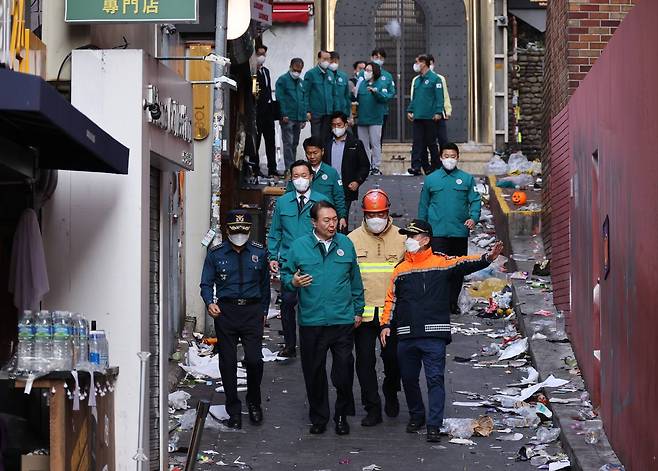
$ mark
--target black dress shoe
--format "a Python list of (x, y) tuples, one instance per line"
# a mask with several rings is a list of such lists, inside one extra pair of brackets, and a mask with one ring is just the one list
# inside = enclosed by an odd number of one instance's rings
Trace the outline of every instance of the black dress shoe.
[(249, 404), (248, 406), (249, 418), (251, 423), (255, 425), (260, 425), (263, 420), (263, 414), (262, 409), (260, 405), (253, 404)]
[(349, 425), (345, 416), (341, 416), (337, 418), (335, 427), (335, 431), (337, 435), (346, 435), (350, 433), (350, 429)]
[(421, 170), (417, 169), (410, 168), (406, 171), (410, 174), (416, 176), (418, 176), (422, 174)]
[(426, 441), (432, 443), (436, 443), (440, 442), (440, 439), (439, 428), (434, 426), (428, 426), (427, 429), (427, 434)]
[(387, 416), (392, 418), (398, 416), (400, 407), (398, 398), (396, 393), (395, 395), (391, 394), (385, 396), (385, 403), (384, 410)]
[(284, 348), (278, 352), (278, 356), (280, 357), (287, 358), (293, 358), (297, 356), (296, 349), (297, 348), (290, 348), (286, 347)]
[(419, 431), (425, 424), (425, 418), (411, 418), (408, 423), (406, 427), (406, 432), (409, 433), (415, 433)]
[(381, 410), (379, 414), (368, 415), (364, 418), (362, 419), (361, 424), (362, 426), (367, 427), (371, 427), (380, 424), (383, 420), (382, 421)]
[(309, 432), (312, 434), (323, 434), (326, 430), (326, 424), (313, 424), (310, 428)]
[(236, 416), (238, 417), (230, 417), (230, 418), (223, 421), (223, 424), (227, 427), (233, 429), (241, 429), (242, 427), (242, 421), (240, 416)]

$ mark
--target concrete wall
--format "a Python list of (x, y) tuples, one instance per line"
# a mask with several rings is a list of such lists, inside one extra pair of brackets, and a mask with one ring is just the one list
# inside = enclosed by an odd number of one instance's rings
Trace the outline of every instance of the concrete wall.
[[(658, 198), (658, 160), (654, 157), (658, 143), (658, 122), (652, 118), (658, 106), (658, 95), (655, 84), (658, 80), (658, 61), (646, 59), (647, 45), (658, 43), (658, 2), (642, 0), (628, 15), (587, 76), (581, 83), (569, 103), (569, 131), (573, 162), (573, 197), (571, 201), (571, 259), (579, 262), (572, 265), (571, 338), (585, 379), (595, 401), (600, 400), (600, 410), (610, 442), (628, 470), (658, 469), (658, 442), (655, 437), (654, 410), (658, 383), (656, 361), (658, 346), (655, 340), (655, 310), (658, 275), (652, 258), (658, 238), (657, 204)], [(602, 227), (607, 216), (609, 220), (610, 269), (607, 278), (604, 269), (604, 243)], [(600, 277), (600, 309), (593, 300), (593, 288)], [(600, 363), (593, 355), (600, 349)]]
[[(98, 320), (98, 328), (106, 330), (109, 340), (111, 365), (119, 365), (120, 371), (115, 396), (115, 436), (117, 469), (126, 470), (134, 466), (131, 459), (137, 447), (139, 362), (136, 353), (141, 350), (148, 350), (148, 219), (149, 153), (144, 140), (144, 126), (141, 109), (142, 89), (142, 51), (127, 51), (121, 67), (108, 67), (102, 74), (99, 68), (89, 66), (77, 68), (74, 54), (72, 101), (82, 112), (130, 149), (129, 172), (126, 176), (60, 171), (57, 191), (43, 210), (43, 232), (51, 289), (44, 301), (45, 309), (64, 309), (83, 312), (89, 319)], [(107, 74), (116, 85), (117, 91), (98, 86), (106, 81), (103, 74)]]

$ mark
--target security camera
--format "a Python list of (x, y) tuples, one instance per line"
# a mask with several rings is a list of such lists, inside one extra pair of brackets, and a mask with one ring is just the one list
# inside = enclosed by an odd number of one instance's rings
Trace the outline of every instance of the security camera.
[(499, 27), (507, 27), (508, 25), (508, 17), (504, 15), (499, 15), (501, 16), (496, 16), (495, 19), (496, 25)]
[(175, 34), (177, 30), (175, 25), (173, 24), (162, 24), (161, 26), (161, 30), (164, 34), (168, 34), (171, 35)]
[(151, 103), (151, 104), (146, 105), (145, 109), (149, 109), (148, 110), (153, 121), (158, 121), (161, 117), (162, 115), (161, 110), (159, 104), (155, 103)]
[(232, 90), (237, 90), (237, 83), (236, 81), (225, 76), (221, 76), (221, 77), (215, 79), (215, 86), (214, 84), (215, 89), (222, 89), (224, 84), (228, 85)]
[(227, 65), (230, 65), (231, 63), (230, 59), (226, 58), (227, 57), (220, 56), (214, 53), (210, 53), (205, 56), (204, 55), (204, 60), (208, 62), (212, 62), (217, 64), (223, 67)]

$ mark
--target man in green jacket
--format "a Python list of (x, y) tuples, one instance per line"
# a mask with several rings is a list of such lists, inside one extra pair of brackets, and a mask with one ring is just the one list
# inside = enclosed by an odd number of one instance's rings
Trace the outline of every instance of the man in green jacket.
[(329, 137), (330, 127), (330, 117), (334, 110), (334, 93), (335, 85), (333, 72), (329, 71), (330, 59), (330, 53), (324, 50), (318, 51), (318, 62), (317, 66), (309, 70), (304, 76), (305, 86), (305, 91), (307, 99), (307, 118), (311, 123), (311, 132), (313, 136), (320, 136), (324, 143)]
[(348, 415), (356, 414), (353, 394), (354, 358), (352, 354), (354, 329), (360, 325), (364, 308), (364, 290), (353, 244), (345, 235), (338, 233), (338, 217), (335, 206), (327, 202), (319, 202), (312, 207), (311, 214), (314, 232), (296, 240), (282, 269), (282, 283), (288, 289), (299, 289), (299, 307), (300, 345), (303, 370), (309, 405), (309, 415), (312, 425), (309, 433), (316, 434), (324, 433), (330, 417), (326, 360), (328, 350), (332, 351), (332, 365), (331, 378), (337, 394), (334, 412), (335, 430), (338, 435), (345, 435), (349, 433)]
[(289, 71), (279, 77), (276, 83), (275, 94), (280, 107), (281, 115), (280, 123), (281, 127), (283, 150), (285, 167), (287, 170), (295, 160), (301, 130), (306, 126), (306, 117), (307, 106), (304, 88), (304, 81), (301, 77), (301, 73), (305, 64), (301, 58), (293, 58), (290, 63), (290, 67)]
[(330, 64), (329, 68), (334, 74), (334, 112), (341, 112), (350, 117), (348, 122), (352, 123), (351, 114), (351, 97), (349, 83), (349, 78), (345, 72), (339, 70), (340, 60), (339, 52), (333, 51), (330, 54)]
[[(279, 197), (276, 202), (267, 239), (268, 257), (270, 265), (270, 270), (274, 273), (278, 273), (281, 264), (287, 260), (290, 249), (295, 240), (312, 232), (312, 227), (310, 213), (312, 206), (319, 201), (325, 201), (327, 197), (311, 188), (311, 181), (313, 177), (313, 171), (311, 165), (306, 161), (299, 160), (293, 163), (290, 168), (291, 182), (293, 186), (292, 190)], [(297, 305), (297, 297), (296, 290), (283, 288), (281, 294), (281, 316), (285, 345), (278, 355), (284, 357), (295, 357), (297, 340), (296, 331), (295, 306)]]
[(436, 73), (430, 70), (430, 58), (426, 55), (421, 55), (416, 58), (413, 70), (421, 76), (414, 82), (413, 97), (408, 107), (408, 119), (413, 122), (412, 167), (407, 171), (413, 175), (421, 175), (421, 169), (428, 175), (432, 170), (426, 154), (422, 150), (428, 148), (433, 163), (439, 160), (439, 154), (436, 135), (437, 127), (436, 122), (443, 118), (444, 111), (444, 102), (443, 83)]
[[(475, 180), (472, 175), (456, 168), (459, 157), (459, 149), (455, 143), (448, 143), (443, 146), (441, 157), (441, 167), (425, 178), (418, 209), (418, 218), (427, 222), (432, 226), (432, 237), (431, 244), (434, 251), (453, 256), (463, 256), (468, 254), (468, 241), (469, 231), (473, 229), (480, 217), (481, 201), (480, 194), (475, 191)], [(459, 312), (458, 299), (462, 286), (463, 278), (456, 277), (451, 281), (450, 292), (450, 311), (455, 314)]]

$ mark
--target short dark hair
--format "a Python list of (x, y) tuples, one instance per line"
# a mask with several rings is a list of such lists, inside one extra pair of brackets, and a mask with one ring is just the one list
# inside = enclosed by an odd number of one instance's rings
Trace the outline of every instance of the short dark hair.
[(450, 143), (446, 143), (442, 146), (441, 147), (441, 153), (445, 150), (452, 150), (456, 151), (458, 156), (459, 156), (459, 148), (455, 143), (449, 142)]
[(335, 206), (331, 203), (330, 202), (325, 200), (322, 200), (317, 202), (312, 206), (310, 211), (310, 215), (312, 219), (317, 221), (319, 211), (322, 209), (328, 208), (333, 209), (336, 213), (337, 215), (337, 210)]
[(371, 56), (373, 56), (377, 54), (384, 58), (387, 56), (385, 50), (381, 48), (377, 48), (372, 51)]
[(435, 62), (435, 59), (433, 55), (431, 54), (427, 54), (427, 56), (430, 61), (431, 62)]
[(353, 69), (355, 69), (357, 68), (359, 64), (364, 64), (364, 67), (367, 63), (365, 62), (367, 61), (359, 60), (353, 63)]
[(258, 50), (262, 49), (266, 52), (268, 51), (268, 47), (264, 45), (260, 44), (262, 45), (256, 47), (256, 52), (258, 52)]
[(311, 136), (304, 140), (303, 145), (304, 150), (306, 151), (308, 147), (317, 147), (321, 149), (325, 148), (324, 147), (324, 143), (321, 137), (319, 136)]
[(332, 121), (337, 118), (339, 118), (344, 122), (342, 123), (347, 123), (348, 119), (347, 115), (341, 111), (335, 111), (331, 116), (331, 121)]
[(340, 60), (340, 54), (336, 51), (331, 51), (330, 53), (330, 57), (331, 59), (335, 59)]
[(417, 55), (417, 60), (426, 64), (427, 67), (431, 66), (430, 65), (430, 60), (428, 56), (429, 55), (422, 54), (418, 56)]
[(367, 64), (367, 66), (371, 66), (373, 71), (373, 79), (374, 81), (378, 80), (381, 76), (381, 68), (378, 63), (371, 62)]
[(302, 58), (297, 57), (292, 59), (291, 58), (290, 67), (292, 67), (296, 65), (301, 65), (303, 69), (304, 65), (304, 62)]
[(320, 58), (322, 54), (322, 53), (326, 53), (330, 52), (324, 49), (320, 49), (317, 54), (317, 58)]
[(307, 167), (311, 175), (315, 174), (314, 173), (311, 165), (308, 161), (304, 160), (297, 160), (290, 165), (290, 173), (292, 176), (293, 169), (296, 167), (303, 166)]

